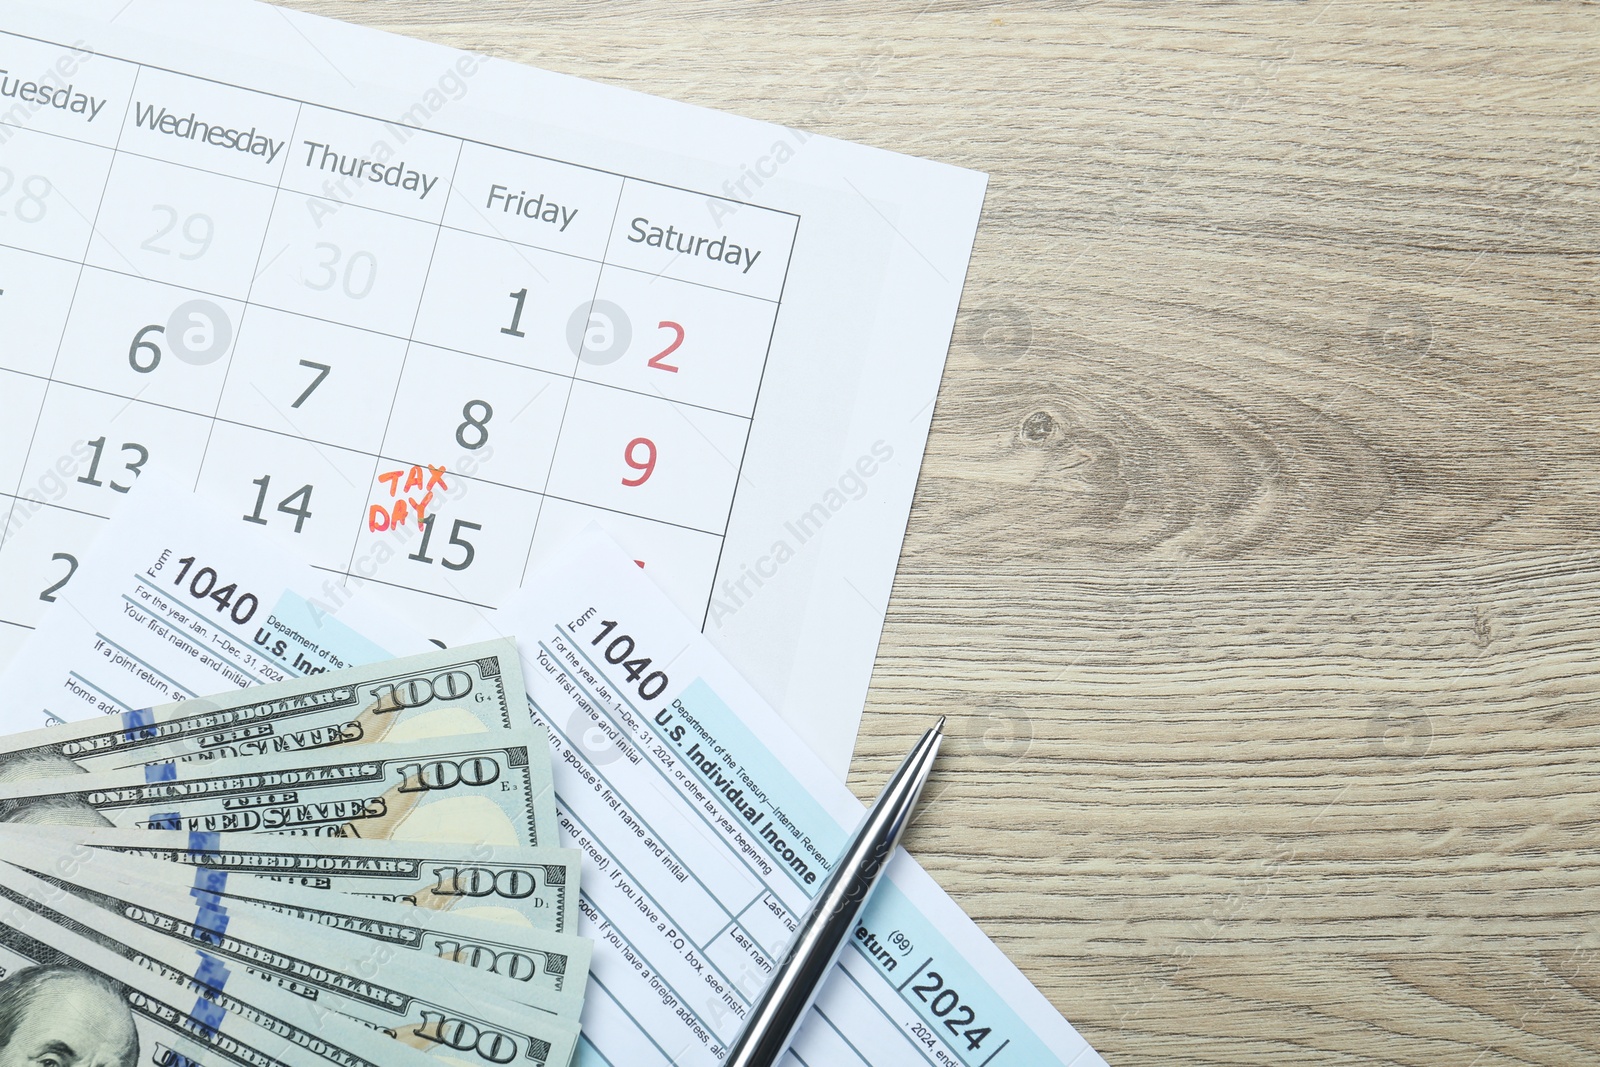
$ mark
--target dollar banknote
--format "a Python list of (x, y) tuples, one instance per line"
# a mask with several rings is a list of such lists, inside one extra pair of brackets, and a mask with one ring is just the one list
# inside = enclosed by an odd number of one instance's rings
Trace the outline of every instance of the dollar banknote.
[(8, 864), (0, 863), (0, 1064), (39, 1067), (327, 1067), (436, 1067), (432, 1058), (340, 1015), (318, 1013), (307, 1003), (203, 951), (177, 950), (64, 891)]
[(0, 737), (0, 784), (169, 762), (233, 758), (271, 758), (336, 746), (416, 740), (420, 738), (528, 728), (530, 719), (516, 643), (503, 639), (196, 699)]
[[(429, 959), (464, 965), (503, 982), (497, 995), (575, 1020), (581, 1013), (593, 945), (587, 938), (535, 930), (519, 923), (496, 922), (342, 893), (331, 893), (251, 875), (164, 862), (136, 854), (96, 848), (51, 829), (0, 827), (0, 852), (12, 863), (44, 878), (114, 898), (123, 887), (135, 884), (159, 889), (171, 900), (203, 893), (219, 907), (257, 908), (305, 925), (312, 934), (325, 929), (378, 946), (386, 958)], [(138, 902), (148, 898), (129, 894), (127, 899)]]
[[(124, 921), (115, 937), (133, 943), (128, 925), (168, 942), (164, 959), (171, 964), (198, 950), (233, 967), (264, 977), (312, 1004), (390, 1033), (417, 1050), (483, 1067), (517, 1063), (535, 1067), (568, 1060), (576, 1046), (579, 1024), (576, 1012), (566, 1017), (555, 1006), (515, 999), (521, 989), (508, 979), (464, 969), (435, 957), (407, 957), (384, 945), (338, 931), (305, 925), (277, 913), (246, 904), (224, 904), (211, 890), (209, 872), (199, 871), (187, 891), (119, 877), (107, 866), (84, 862), (71, 879), (46, 879)], [(61, 898), (51, 902), (56, 910), (86, 923), (93, 917), (82, 904)], [(140, 939), (140, 952), (151, 952), (149, 943)]]
[(289, 834), (386, 840), (441, 841), (534, 847), (558, 840), (547, 736), (542, 727), (397, 743), (327, 748), (269, 758), (160, 764), (65, 777), (26, 779), (0, 786), (0, 822), (222, 832)]
[(566, 934), (576, 934), (581, 854), (577, 850), (431, 843), (424, 844), (264, 835), (41, 828), (34, 832), (56, 834), (98, 848), (227, 873), (260, 876), (309, 890), (361, 896), (438, 912)]

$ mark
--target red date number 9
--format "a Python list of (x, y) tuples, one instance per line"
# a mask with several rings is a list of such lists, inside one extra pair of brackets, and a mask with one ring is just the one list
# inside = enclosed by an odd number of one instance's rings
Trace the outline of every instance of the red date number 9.
[(653, 474), (657, 461), (657, 447), (651, 439), (639, 436), (628, 443), (623, 457), (630, 468), (640, 473), (634, 478), (623, 477), (622, 484), (629, 487), (637, 487), (645, 484)]

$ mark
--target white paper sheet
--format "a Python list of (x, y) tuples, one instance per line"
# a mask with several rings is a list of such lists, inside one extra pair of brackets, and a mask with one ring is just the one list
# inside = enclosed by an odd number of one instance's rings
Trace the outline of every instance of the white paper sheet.
[[(229, 516), (210, 509), (190, 493), (152, 483), (123, 509), (76, 565), (73, 580), (58, 593), (60, 610), (52, 611), (0, 680), (6, 699), (0, 710), (0, 733), (12, 733), (104, 714), (123, 715), (169, 702), (431, 650), (433, 646), (401, 620), (376, 589), (334, 598), (330, 577), (296, 561), (269, 533), (238, 529)], [(345, 601), (336, 612), (328, 610), (335, 598)]]
[[(480, 636), (516, 635), (532, 697), (551, 734), (562, 832), (585, 856), (582, 932), (598, 942), (586, 1011), (581, 1067), (713, 1064), (861, 812), (861, 805), (631, 560), (596, 528), (536, 573)], [(423, 641), (407, 634), (369, 589), (334, 609), (328, 576), (288, 563), (270, 534), (238, 530), (192, 497), (149, 487), (119, 515), (83, 563), (64, 611), (54, 613), (0, 683), (9, 700), (0, 730), (32, 728), (44, 714), (63, 719), (132, 711), (166, 698), (223, 689), (249, 670), (264, 677), (415, 650)], [(787, 1065), (868, 1065), (873, 1067), (1101, 1065), (1102, 1061), (909, 856), (898, 854)], [(221, 600), (205, 569), (236, 588)], [(241, 624), (232, 615), (247, 614), (247, 595), (262, 606)]]
[[(984, 191), (981, 175), (239, 0), (85, 0), (64, 6), (5, 0), (0, 10), (0, 486), (7, 525), (0, 557), (0, 656), (11, 654), (107, 514), (160, 470), (224, 505), (238, 523), (284, 529), (315, 566), (387, 584), (432, 636), (453, 642), (572, 534), (596, 520), (618, 539), (841, 777), (853, 745)], [(411, 534), (395, 553), (385, 522)]]
[[(528, 583), (491, 621), (521, 642), (525, 673), (538, 714), (551, 730), (563, 842), (586, 851), (581, 932), (597, 941), (579, 1062), (582, 1066), (714, 1065), (737, 1030), (748, 1005), (862, 813), (861, 805), (616, 546), (596, 529)], [(903, 850), (897, 854), (785, 1065), (809, 1067), (868, 1064), (873, 1067), (1103, 1065), (1103, 1061)]]

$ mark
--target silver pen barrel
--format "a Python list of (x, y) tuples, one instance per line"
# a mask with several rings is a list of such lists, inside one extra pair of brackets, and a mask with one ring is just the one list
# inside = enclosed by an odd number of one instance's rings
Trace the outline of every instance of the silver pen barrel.
[(818, 893), (792, 941), (775, 968), (771, 981), (749, 1010), (744, 1027), (730, 1047), (723, 1067), (772, 1067), (777, 1064), (801, 1026), (847, 940), (872, 891), (903, 837), (939, 750), (945, 721), (943, 717), (913, 748), (866, 815), (829, 878)]

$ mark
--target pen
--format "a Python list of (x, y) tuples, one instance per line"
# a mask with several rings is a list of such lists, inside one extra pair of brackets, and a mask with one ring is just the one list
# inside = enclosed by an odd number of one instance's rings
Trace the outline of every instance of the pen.
[(900, 841), (937, 756), (945, 720), (943, 716), (912, 749), (858, 827), (836, 867), (815, 898), (796, 935), (776, 967), (770, 983), (749, 1009), (744, 1027), (731, 1046), (723, 1067), (772, 1067), (777, 1064), (801, 1026), (849, 936), (856, 921)]

